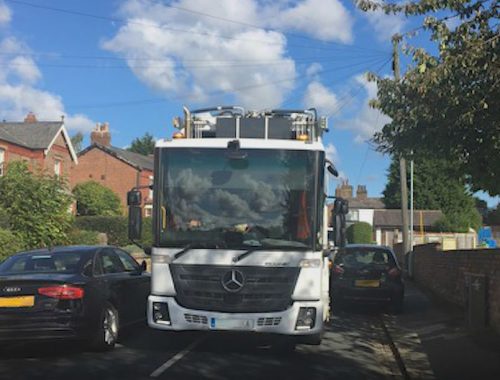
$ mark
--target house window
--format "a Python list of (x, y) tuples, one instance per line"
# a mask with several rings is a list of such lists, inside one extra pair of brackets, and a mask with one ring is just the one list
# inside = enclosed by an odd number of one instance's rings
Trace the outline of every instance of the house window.
[(56, 176), (60, 176), (61, 174), (61, 160), (57, 159), (55, 159), (54, 164), (54, 173)]
[(4, 174), (4, 166), (5, 154), (5, 150), (1, 148), (0, 149), (0, 176), (3, 176)]
[(348, 214), (346, 216), (346, 220), (350, 222), (358, 222), (359, 220), (359, 210), (349, 210)]
[[(151, 188), (149, 191), (149, 198), (152, 199), (153, 199), (153, 191)], [(149, 176), (150, 184), (151, 186), (153, 183), (153, 176)]]
[(152, 205), (148, 205), (144, 206), (144, 217), (151, 217), (152, 215)]

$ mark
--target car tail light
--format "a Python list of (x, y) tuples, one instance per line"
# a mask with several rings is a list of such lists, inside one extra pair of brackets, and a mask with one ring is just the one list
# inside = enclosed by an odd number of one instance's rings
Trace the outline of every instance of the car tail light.
[(70, 300), (79, 299), (83, 298), (84, 294), (84, 290), (81, 288), (72, 286), (63, 285), (59, 286), (43, 287), (38, 289), (38, 293), (45, 296), (58, 299), (65, 300)]
[(397, 278), (401, 276), (401, 272), (398, 268), (394, 267), (388, 271), (388, 276), (392, 278)]
[(338, 265), (334, 265), (333, 268), (333, 273), (339, 275), (343, 274), (344, 273), (344, 269), (340, 266)]

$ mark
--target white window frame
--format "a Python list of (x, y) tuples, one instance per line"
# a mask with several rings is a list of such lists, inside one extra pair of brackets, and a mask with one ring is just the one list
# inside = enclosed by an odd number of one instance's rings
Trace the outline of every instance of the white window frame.
[(6, 150), (5, 149), (0, 147), (0, 177), (4, 175), (4, 170), (5, 158), (5, 154)]
[[(152, 199), (153, 199), (153, 189), (149, 189), (149, 198)], [(149, 176), (150, 184), (151, 185), (153, 184), (154, 178), (153, 176)]]
[(60, 175), (61, 177), (62, 165), (62, 160), (57, 158), (55, 158), (54, 161), (54, 174), (59, 177)]
[(144, 208), (144, 217), (152, 217), (153, 209), (152, 205), (145, 205)]

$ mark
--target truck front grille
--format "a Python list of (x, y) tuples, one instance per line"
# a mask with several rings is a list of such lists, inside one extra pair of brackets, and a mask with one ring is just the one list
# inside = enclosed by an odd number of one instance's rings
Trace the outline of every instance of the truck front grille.
[[(276, 267), (243, 267), (192, 265), (183, 265), (171, 264), (170, 268), (172, 274), (177, 295), (176, 300), (181, 306), (191, 309), (224, 312), (247, 312), (251, 313), (283, 311), (291, 305), (291, 298), (299, 273), (300, 268)], [(244, 278), (243, 285), (240, 289), (229, 291), (223, 286), (223, 277), (228, 275), (232, 270), (237, 270)]]

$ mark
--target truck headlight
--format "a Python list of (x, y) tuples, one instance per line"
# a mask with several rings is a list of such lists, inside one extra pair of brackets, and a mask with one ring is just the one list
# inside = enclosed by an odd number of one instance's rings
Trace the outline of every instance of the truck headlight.
[(295, 329), (298, 330), (310, 330), (315, 327), (316, 312), (316, 308), (312, 307), (300, 307), (298, 315)]
[(299, 267), (304, 268), (319, 268), (321, 265), (322, 261), (319, 259), (304, 259), (300, 261), (299, 266)]
[(171, 325), (171, 322), (169, 313), (168, 304), (167, 303), (159, 302), (153, 302), (152, 309), (152, 317), (154, 322), (162, 324)]
[(156, 254), (157, 255), (152, 255), (152, 263), (159, 264), (167, 264), (171, 263), (172, 259), (171, 256), (164, 255), (160, 255)]

